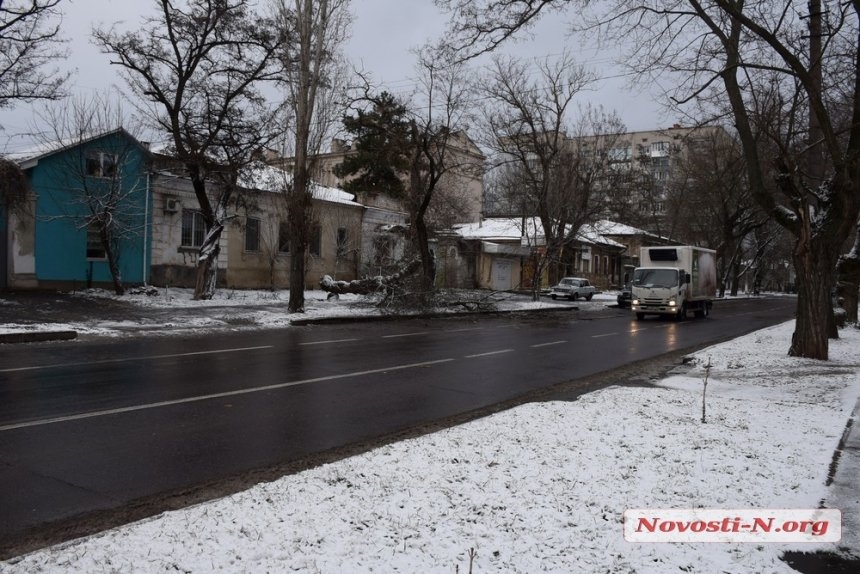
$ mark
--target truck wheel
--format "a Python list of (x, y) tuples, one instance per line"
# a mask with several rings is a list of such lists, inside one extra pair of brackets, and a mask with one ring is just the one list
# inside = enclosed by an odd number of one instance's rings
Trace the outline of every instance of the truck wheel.
[(703, 309), (697, 309), (694, 314), (696, 318), (707, 318), (709, 314), (709, 309), (708, 307), (705, 303), (702, 308)]
[(636, 319), (639, 320), (639, 321), (644, 320), (645, 314), (640, 312), (637, 312), (636, 315)]
[(594, 294), (590, 293), (589, 294), (585, 296), (586, 301), (591, 301)]
[(678, 313), (675, 318), (678, 321), (682, 321), (686, 319), (687, 313), (687, 308), (685, 303), (683, 303)]

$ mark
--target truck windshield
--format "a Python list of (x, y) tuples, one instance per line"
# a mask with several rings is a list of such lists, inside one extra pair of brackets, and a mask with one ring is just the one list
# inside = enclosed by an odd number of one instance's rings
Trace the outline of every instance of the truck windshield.
[(634, 270), (633, 283), (634, 286), (667, 288), (676, 286), (678, 283), (678, 275), (676, 270), (670, 269), (655, 269), (642, 268)]

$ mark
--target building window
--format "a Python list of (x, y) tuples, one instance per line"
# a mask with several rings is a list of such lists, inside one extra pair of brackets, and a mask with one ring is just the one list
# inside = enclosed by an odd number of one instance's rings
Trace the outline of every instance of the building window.
[(290, 246), (289, 229), (287, 222), (279, 222), (278, 237), (278, 249), (279, 253), (287, 254), (290, 250)]
[(632, 148), (629, 146), (624, 146), (622, 147), (614, 147), (609, 149), (607, 154), (610, 161), (618, 162), (623, 161), (630, 161), (632, 158)]
[(91, 177), (108, 178), (114, 177), (117, 173), (118, 159), (117, 155), (104, 152), (90, 152), (86, 158), (86, 175)]
[(244, 244), (245, 251), (254, 252), (259, 251), (260, 245), (260, 233), (261, 223), (260, 219), (254, 218), (247, 218), (245, 228), (245, 246)]
[(309, 252), (311, 255), (319, 257), (321, 254), (321, 227), (318, 225), (314, 225), (311, 230), (311, 233), (309, 245)]
[(348, 245), (349, 241), (347, 229), (345, 228), (338, 228), (336, 236), (336, 250), (337, 257), (345, 257), (348, 253)]
[(86, 259), (106, 259), (106, 251), (101, 240), (101, 231), (99, 225), (94, 222), (88, 224), (86, 231)]
[(668, 156), (670, 149), (670, 142), (664, 141), (658, 141), (650, 144), (651, 157), (663, 157)]
[(200, 211), (183, 209), (182, 214), (181, 246), (186, 247), (198, 247), (202, 246), (206, 233), (206, 227), (204, 219)]

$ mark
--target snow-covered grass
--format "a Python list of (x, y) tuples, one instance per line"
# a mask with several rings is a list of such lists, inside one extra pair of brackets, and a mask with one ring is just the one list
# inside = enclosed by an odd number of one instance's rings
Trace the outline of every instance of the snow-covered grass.
[[(24, 323), (10, 322), (0, 326), (0, 334), (39, 331), (74, 330), (82, 335), (105, 336), (130, 336), (148, 333), (179, 333), (190, 330), (197, 332), (211, 330), (289, 327), (294, 320), (313, 320), (390, 314), (392, 310), (378, 308), (376, 297), (347, 294), (335, 299), (328, 299), (328, 293), (318, 290), (305, 291), (305, 309), (303, 313), (288, 313), (289, 291), (219, 289), (211, 300), (193, 300), (193, 289), (181, 288), (157, 288), (157, 295), (150, 295), (132, 290), (122, 297), (104, 289), (90, 289), (69, 294), (74, 297), (120, 301), (137, 308), (128, 318), (110, 319), (83, 316), (76, 320), (59, 321), (52, 323)], [(497, 310), (516, 311), (570, 307), (565, 303), (557, 303), (544, 298), (540, 301), (531, 301), (529, 296), (506, 293), (467, 292), (468, 297), (492, 297)], [(602, 307), (606, 304), (615, 302), (615, 295), (600, 294), (590, 303), (581, 300), (577, 305), (587, 307)], [(462, 312), (464, 307), (453, 307), (440, 312)]]
[[(0, 565), (0, 572), (420, 572), (613, 572), (792, 572), (779, 558), (787, 544), (635, 544), (623, 540), (621, 516), (626, 508), (809, 508), (829, 499), (825, 481), (833, 452), (860, 391), (860, 330), (847, 328), (831, 346), (831, 362), (819, 362), (785, 356), (794, 324), (790, 322), (697, 352), (692, 367), (651, 387), (610, 387), (572, 401), (532, 403), (444, 431), (389, 445), (360, 455), (257, 486), (233, 496), (162, 515), (34, 553)], [(708, 423), (701, 423), (703, 364), (712, 362), (707, 389)], [(799, 549), (810, 551), (833, 546), (812, 543)], [(469, 549), (478, 552), (470, 565)]]

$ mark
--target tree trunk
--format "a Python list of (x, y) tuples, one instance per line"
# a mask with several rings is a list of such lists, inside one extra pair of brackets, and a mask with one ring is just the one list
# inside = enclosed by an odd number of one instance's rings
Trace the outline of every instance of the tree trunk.
[(113, 248), (107, 229), (102, 227), (100, 234), (102, 245), (105, 250), (108, 265), (112, 280), (115, 293), (120, 296), (124, 295), (125, 291), (121, 277), (116, 253)]
[[(291, 201), (288, 217), (290, 224), (290, 271), (288, 308), (289, 312), (298, 313), (304, 312), (304, 295), (306, 268), (306, 254), (308, 247), (310, 226), (308, 220), (310, 215), (306, 199), (306, 192), (298, 192), (298, 184), (292, 192), (295, 196)], [(300, 179), (296, 173), (296, 181)]]
[(223, 224), (216, 222), (208, 231), (202, 245), (199, 250), (195, 290), (193, 300), (211, 300), (216, 290), (217, 284), (217, 269), (218, 259), (220, 252), (220, 238), (223, 231)]
[(858, 323), (858, 297), (860, 290), (860, 221), (855, 229), (855, 239), (851, 251), (840, 258), (837, 267), (837, 296), (846, 312), (846, 320), (851, 323)]
[(829, 324), (833, 317), (832, 301), (833, 271), (835, 264), (833, 253), (838, 253), (838, 248), (822, 238), (813, 239), (807, 227), (802, 232), (796, 243), (793, 255), (793, 261), (797, 274), (798, 294), (796, 325), (788, 355), (823, 360), (828, 360), (829, 334)]
[(413, 223), (416, 231), (416, 236), (417, 244), (421, 261), (422, 277), (422, 301), (425, 294), (429, 294), (435, 289), (436, 265), (435, 258), (429, 246), (429, 233), (423, 217), (417, 217)]
[(731, 276), (731, 285), (730, 296), (736, 297), (738, 293), (739, 289), (740, 277), (740, 264), (739, 257), (732, 261)]

